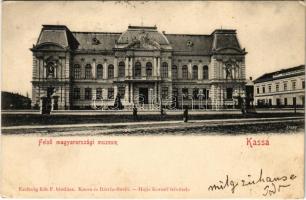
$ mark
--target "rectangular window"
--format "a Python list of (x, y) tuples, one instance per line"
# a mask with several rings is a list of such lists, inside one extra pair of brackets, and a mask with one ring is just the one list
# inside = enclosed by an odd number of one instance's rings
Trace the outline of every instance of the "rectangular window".
[(287, 106), (287, 98), (284, 98), (284, 105)]
[(125, 94), (125, 87), (118, 87), (118, 95), (121, 97), (119, 98), (124, 98)]
[(162, 92), (161, 90), (162, 94), (162, 99), (167, 99), (168, 97), (168, 87), (162, 87)]
[(305, 81), (302, 81), (302, 89), (305, 89)]
[(270, 94), (272, 90), (272, 86), (270, 85), (268, 85), (268, 90)]
[(292, 81), (292, 90), (295, 90), (296, 88), (296, 81)]
[(188, 88), (183, 88), (182, 90), (182, 94), (184, 99), (188, 99)]
[(276, 84), (276, 92), (279, 92), (279, 84)]
[(96, 91), (96, 98), (97, 100), (101, 100), (102, 98), (102, 88), (97, 88)]
[(258, 86), (257, 88), (257, 94), (261, 93), (260, 92), (260, 90)]
[(232, 99), (233, 98), (232, 93), (233, 95), (233, 88), (227, 88), (226, 91), (226, 95), (227, 99)]
[(114, 89), (112, 88), (108, 88), (108, 99), (114, 99)]
[(204, 99), (208, 99), (209, 97), (209, 90), (205, 88), (203, 89), (202, 98)]
[(193, 99), (199, 99), (199, 89), (198, 88), (194, 88), (193, 91)]
[(284, 91), (287, 91), (288, 87), (287, 89), (287, 82), (284, 82)]
[(269, 99), (269, 106), (272, 106), (272, 99)]
[(91, 100), (92, 98), (92, 89), (90, 88), (85, 88), (85, 100)]
[(76, 100), (80, 99), (80, 88), (74, 88), (73, 93), (73, 98)]
[(296, 106), (296, 97), (293, 97), (293, 105)]
[(172, 91), (174, 99), (175, 98), (179, 97), (178, 96), (178, 88), (173, 88)]

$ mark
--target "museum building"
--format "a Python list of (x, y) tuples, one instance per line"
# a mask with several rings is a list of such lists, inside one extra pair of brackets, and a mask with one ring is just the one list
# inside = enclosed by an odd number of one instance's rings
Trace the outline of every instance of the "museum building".
[(257, 107), (304, 107), (305, 105), (305, 65), (301, 65), (299, 66), (293, 67), (280, 70), (269, 73), (264, 74), (255, 80), (254, 81), (254, 95), (255, 103)]
[(204, 108), (215, 109), (232, 108), (237, 103), (236, 97), (245, 95), (245, 59), (246, 51), (240, 45), (237, 37), (236, 30), (217, 29), (208, 35), (178, 34), (170, 34), (158, 31), (157, 26), (128, 26), (127, 30), (121, 33), (105, 32), (76, 32), (63, 25), (43, 25), (36, 44), (31, 48), (33, 54), (32, 105), (40, 108), (48, 106), (53, 110), (74, 109), (106, 109), (114, 106), (118, 97), (125, 109), (131, 108), (134, 104), (143, 108), (151, 109), (163, 106), (181, 108), (187, 105), (194, 108)]

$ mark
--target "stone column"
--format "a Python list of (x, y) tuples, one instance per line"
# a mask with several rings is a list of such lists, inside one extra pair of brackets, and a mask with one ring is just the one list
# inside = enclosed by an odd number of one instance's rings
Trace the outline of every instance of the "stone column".
[(129, 68), (129, 76), (132, 77), (133, 77), (133, 67), (134, 69), (133, 62), (133, 57), (130, 57)]
[(114, 85), (114, 100), (117, 96), (118, 90), (118, 86), (116, 85)]
[(157, 57), (157, 76), (160, 77), (160, 59), (161, 58)]
[(153, 59), (153, 76), (156, 77), (157, 75), (157, 59), (155, 56)]
[(125, 77), (129, 77), (129, 63), (128, 59), (130, 58), (126, 57), (125, 60)]
[(92, 78), (95, 79), (96, 79), (96, 59), (93, 59), (92, 70)]
[(108, 70), (107, 63), (108, 62), (104, 61), (103, 68), (104, 72), (103, 75), (103, 79), (108, 79)]
[(178, 73), (177, 71), (178, 75), (178, 79), (182, 79), (182, 67), (179, 63), (177, 67)]
[(188, 79), (192, 79), (192, 65), (190, 61), (188, 64)]
[(141, 77), (144, 78), (146, 77), (146, 64), (143, 65), (142, 63), (141, 68)]
[(128, 102), (129, 92), (128, 84), (126, 84), (125, 87), (125, 94), (124, 98), (125, 102)]
[(134, 91), (133, 83), (131, 83), (130, 93), (131, 101), (134, 105), (135, 101), (134, 103), (134, 97), (133, 92), (134, 94), (133, 89)]
[(200, 63), (198, 67), (198, 78), (199, 80), (203, 80), (203, 64)]
[(114, 78), (118, 78), (118, 60), (115, 56), (114, 61)]
[(64, 61), (66, 61), (65, 66), (65, 72), (66, 78), (70, 78), (70, 56), (67, 52), (66, 56), (66, 60)]
[(170, 58), (168, 64), (169, 64), (168, 67), (168, 78), (171, 79), (172, 79), (172, 61)]

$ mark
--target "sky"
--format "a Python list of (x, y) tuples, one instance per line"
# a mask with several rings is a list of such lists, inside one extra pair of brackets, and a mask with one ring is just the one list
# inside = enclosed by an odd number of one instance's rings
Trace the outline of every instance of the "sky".
[(126, 30), (129, 25), (157, 26), (158, 30), (168, 33), (203, 34), (210, 34), (216, 29), (236, 29), (240, 44), (248, 53), (246, 57), (246, 76), (256, 78), (265, 73), (281, 69), (300, 65), (305, 63), (305, 2), (278, 2), (264, 1), (253, 2), (231, 1), (222, 2), (186, 1), (173, 2), (169, 1), (134, 2), (128, 1), (105, 2), (101, 1), (78, 2), (58, 2), (36, 1), (34, 2), (2, 2), (2, 29), (1, 33), (2, 49), (1, 65), (2, 91), (8, 91), (31, 95), (32, 63), (32, 52), (29, 50), (36, 42), (43, 24), (56, 24), (65, 25), (72, 31), (122, 32)]

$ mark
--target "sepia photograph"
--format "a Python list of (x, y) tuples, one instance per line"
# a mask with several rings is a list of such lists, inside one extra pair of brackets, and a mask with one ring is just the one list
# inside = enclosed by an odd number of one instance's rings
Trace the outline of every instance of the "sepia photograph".
[(2, 3), (1, 124), (1, 158), (2, 177), (1, 197), (9, 198), (183, 198), (304, 198), (304, 142), (305, 120), (305, 2), (300, 1), (96, 1), (6, 1)]

